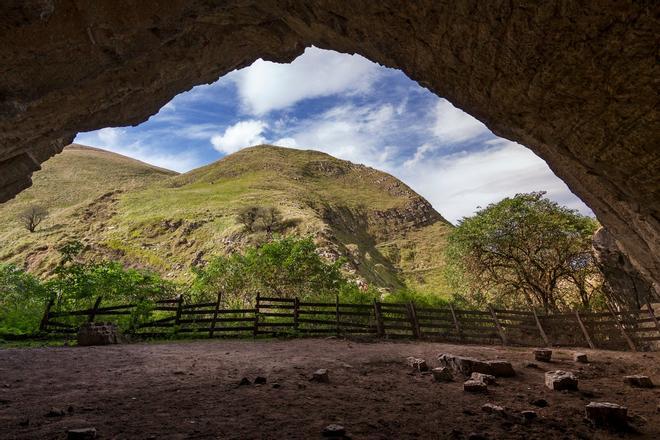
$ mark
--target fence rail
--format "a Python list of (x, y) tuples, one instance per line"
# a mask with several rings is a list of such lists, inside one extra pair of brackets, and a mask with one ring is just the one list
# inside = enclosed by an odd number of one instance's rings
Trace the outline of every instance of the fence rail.
[[(453, 308), (420, 307), (413, 303), (386, 303), (375, 301), (371, 304), (340, 303), (338, 298), (333, 302), (305, 302), (295, 298), (256, 297), (255, 308), (223, 309), (220, 294), (215, 302), (185, 304), (183, 297), (156, 301), (150, 312), (150, 320), (134, 326), (130, 330), (133, 334), (156, 337), (178, 333), (190, 333), (212, 337), (227, 335), (371, 335), (390, 338), (432, 339), (451, 342), (535, 346), (587, 346), (593, 348), (622, 349), (636, 350), (660, 340), (660, 325), (651, 305), (639, 311), (577, 312), (542, 315), (533, 310), (504, 310), (490, 307), (486, 310), (462, 310)], [(52, 311), (53, 303), (47, 305), (40, 327), (41, 331), (51, 333), (74, 334), (82, 322), (115, 320), (132, 314), (138, 306), (134, 304), (101, 306), (102, 298), (98, 297), (92, 308), (68, 311)]]

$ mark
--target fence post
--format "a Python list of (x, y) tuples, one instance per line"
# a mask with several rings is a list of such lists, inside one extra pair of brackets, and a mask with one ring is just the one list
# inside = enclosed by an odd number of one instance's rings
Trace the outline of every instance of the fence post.
[(40, 323), (39, 329), (41, 332), (45, 331), (48, 325), (50, 311), (55, 302), (55, 298), (51, 296), (51, 297), (48, 302), (45, 309), (44, 314)]
[(461, 328), (454, 309), (451, 303), (450, 302), (449, 306), (453, 320), (456, 331), (458, 336), (461, 341), (463, 340), (463, 336)]
[(340, 316), (339, 297), (337, 294), (335, 299), (336, 329), (336, 335), (339, 336), (340, 334)]
[(636, 352), (636, 347), (634, 343), (625, 330), (624, 326), (623, 324), (607, 301), (606, 300), (606, 305), (612, 316), (624, 339), (629, 347), (631, 351)]
[(374, 300), (374, 314), (376, 322), (377, 332), (378, 336), (380, 337), (384, 337), (385, 335), (380, 303), (375, 299)]
[(209, 338), (212, 338), (214, 334), (215, 327), (219, 309), (221, 304), (222, 292), (218, 292), (217, 299), (215, 306), (214, 312), (210, 328), (209, 329)]
[(493, 308), (489, 305), (488, 304), (488, 308), (495, 324), (497, 330), (502, 341), (503, 345), (508, 345), (507, 339), (506, 336)]
[(96, 300), (92, 309), (91, 310), (90, 314), (88, 316), (88, 322), (94, 322), (95, 317), (103, 296), (99, 296)]
[(408, 316), (411, 323), (413, 335), (416, 339), (420, 339), (421, 335), (418, 319), (417, 319), (415, 306), (413, 302), (409, 301), (407, 305)]
[(653, 321), (658, 332), (660, 332), (660, 323), (655, 315), (653, 308), (650, 302), (647, 302), (648, 314), (649, 316)]
[(544, 341), (545, 345), (549, 347), (551, 345), (548, 337), (543, 328), (536, 312), (534, 308), (532, 307), (531, 307), (537, 327), (538, 327), (541, 337)]
[(255, 304), (254, 328), (253, 333), (253, 334), (255, 338), (258, 334), (259, 318), (260, 293), (257, 293)]
[(575, 310), (575, 315), (578, 323), (588, 344), (591, 349), (595, 349), (596, 348), (587, 330), (582, 321), (579, 313), (578, 310)]
[(294, 329), (297, 331), (299, 327), (299, 304), (300, 302), (298, 297), (294, 297)]
[(178, 294), (176, 300), (177, 298), (177, 308), (175, 318), (175, 325), (180, 325), (183, 303), (183, 294)]

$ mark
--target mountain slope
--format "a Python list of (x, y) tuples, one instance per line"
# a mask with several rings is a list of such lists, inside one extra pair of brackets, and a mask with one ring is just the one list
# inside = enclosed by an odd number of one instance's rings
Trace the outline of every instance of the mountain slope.
[[(71, 222), (85, 223), (85, 240), (91, 244), (89, 253), (122, 258), (128, 265), (148, 267), (173, 278), (186, 278), (190, 265), (201, 264), (212, 255), (232, 252), (263, 239), (247, 232), (236, 221), (237, 211), (246, 206), (275, 206), (283, 213), (285, 227), (281, 234), (313, 235), (327, 258), (346, 257), (352, 270), (360, 279), (380, 287), (395, 289), (407, 285), (424, 290), (437, 290), (442, 287), (439, 275), (444, 238), (451, 226), (421, 197), (394, 177), (368, 167), (336, 159), (324, 153), (269, 146), (259, 146), (242, 150), (219, 161), (184, 174), (149, 178), (142, 185), (126, 188), (120, 193), (90, 201), (81, 212), (82, 221), (70, 217)], [(69, 236), (83, 228), (62, 227)], [(26, 255), (24, 250), (10, 258), (19, 260)], [(4, 219), (5, 206), (0, 208), (0, 220)], [(48, 168), (39, 173), (48, 174)]]

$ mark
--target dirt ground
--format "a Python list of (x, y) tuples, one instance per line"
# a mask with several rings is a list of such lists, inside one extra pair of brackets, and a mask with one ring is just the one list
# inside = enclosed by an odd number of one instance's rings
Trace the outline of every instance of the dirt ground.
[[(477, 438), (474, 432), (490, 439), (660, 438), (660, 389), (633, 389), (622, 383), (623, 374), (647, 374), (660, 383), (660, 353), (633, 353), (585, 350), (592, 363), (574, 364), (571, 349), (555, 349), (552, 364), (538, 363), (539, 369), (525, 366), (533, 361), (530, 349), (455, 345), (421, 342), (361, 342), (332, 339), (300, 339), (292, 340), (225, 340), (139, 344), (99, 347), (73, 347), (0, 350), (0, 439), (64, 439), (69, 428), (95, 427), (101, 439), (321, 439), (321, 430), (331, 422), (343, 425), (352, 439), (412, 439)], [(434, 383), (431, 376), (413, 372), (404, 364), (407, 356), (423, 357), (433, 368), (439, 353), (467, 355), (485, 359), (509, 359), (518, 373), (514, 378), (500, 378), (485, 396), (464, 393), (461, 377), (450, 383)], [(585, 405), (591, 401), (609, 401), (627, 406), (636, 428), (624, 433), (614, 433), (590, 427), (583, 419)], [(580, 391), (554, 392), (544, 388), (544, 370), (567, 369), (578, 374)], [(318, 368), (329, 369), (330, 384), (310, 382), (309, 375)], [(508, 417), (482, 412), (481, 405), (490, 402), (507, 408)], [(237, 386), (244, 376), (252, 380), (257, 376), (266, 376), (268, 384)], [(520, 410), (536, 410), (539, 418), (524, 424), (519, 416)], [(534, 399), (546, 399), (549, 405), (543, 409), (529, 403)], [(47, 416), (52, 407), (66, 411), (64, 416)]]

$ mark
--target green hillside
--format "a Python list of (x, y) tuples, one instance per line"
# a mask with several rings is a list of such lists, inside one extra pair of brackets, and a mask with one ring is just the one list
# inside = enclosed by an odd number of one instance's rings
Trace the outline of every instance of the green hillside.
[[(0, 261), (18, 263), (37, 273), (46, 273), (52, 268), (58, 243), (77, 237), (89, 245), (86, 254), (91, 257), (120, 258), (127, 266), (151, 268), (172, 279), (186, 280), (192, 265), (202, 264), (213, 254), (230, 253), (264, 239), (257, 234), (246, 233), (235, 217), (239, 209), (250, 206), (275, 206), (283, 213), (284, 225), (281, 234), (313, 235), (325, 257), (332, 259), (342, 256), (350, 260), (345, 269), (368, 284), (394, 289), (407, 285), (425, 291), (444, 291), (439, 273), (442, 265), (441, 256), (446, 233), (452, 227), (426, 201), (394, 177), (368, 167), (336, 159), (324, 153), (269, 146), (248, 148), (209, 165), (180, 175), (111, 153), (80, 146), (70, 146), (60, 155), (46, 162), (43, 170), (34, 174), (34, 186), (0, 207)], [(30, 234), (16, 219), (19, 212), (31, 203), (46, 206), (52, 214), (35, 233)]]

